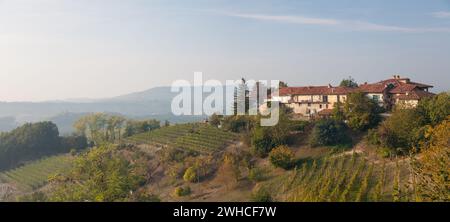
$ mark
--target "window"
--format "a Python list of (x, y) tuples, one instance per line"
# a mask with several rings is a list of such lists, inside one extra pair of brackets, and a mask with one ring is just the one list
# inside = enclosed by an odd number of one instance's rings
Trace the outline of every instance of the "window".
[(308, 107), (311, 107), (311, 103), (308, 103)]
[(380, 100), (380, 96), (378, 95), (373, 95), (373, 100), (377, 102)]
[(328, 96), (323, 96), (323, 102), (328, 102)]
[(319, 108), (322, 109), (322, 105), (320, 105)]

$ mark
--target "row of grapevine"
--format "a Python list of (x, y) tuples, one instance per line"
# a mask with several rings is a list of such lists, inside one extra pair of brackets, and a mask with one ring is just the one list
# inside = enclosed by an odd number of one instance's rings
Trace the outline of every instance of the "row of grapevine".
[[(404, 201), (408, 199), (411, 194), (405, 187), (408, 183), (409, 177), (400, 175), (400, 168), (405, 169), (397, 164), (371, 163), (362, 156), (355, 154), (353, 155), (344, 155), (329, 157), (311, 161), (304, 163), (301, 167), (290, 172), (285, 176), (281, 176), (275, 180), (268, 181), (262, 184), (265, 187), (272, 190), (276, 198), (281, 201), (304, 202), (315, 202), (319, 201), (340, 202), (383, 201)], [(395, 173), (387, 175), (387, 171)], [(281, 188), (279, 184), (284, 184)], [(390, 183), (385, 182), (390, 180)]]
[(220, 129), (204, 124), (181, 124), (179, 125), (165, 127), (147, 133), (136, 135), (126, 139), (126, 142), (138, 144), (148, 144), (166, 147), (172, 147), (174, 148), (190, 150), (202, 153), (209, 153), (217, 151), (225, 147), (237, 138), (236, 134), (224, 131)]
[(26, 191), (36, 189), (45, 185), (48, 181), (49, 176), (51, 176), (57, 173), (63, 172), (67, 170), (71, 167), (72, 163), (72, 157), (68, 155), (60, 155), (56, 156), (50, 157), (36, 161), (15, 169), (0, 173), (0, 178), (1, 182), (6, 183), (14, 184), (19, 188)]

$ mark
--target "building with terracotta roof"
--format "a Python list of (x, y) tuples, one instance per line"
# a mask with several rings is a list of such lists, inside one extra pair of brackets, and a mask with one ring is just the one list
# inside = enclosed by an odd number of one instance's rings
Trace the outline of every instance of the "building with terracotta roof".
[(393, 78), (370, 84), (365, 83), (355, 88), (345, 87), (336, 87), (331, 85), (325, 86), (284, 87), (280, 88), (279, 95), (271, 97), (270, 101), (277, 101), (286, 106), (292, 108), (294, 113), (308, 119), (317, 116), (329, 116), (336, 103), (341, 102), (345, 102), (348, 94), (354, 92), (362, 92), (372, 99), (380, 105), (388, 110), (397, 105), (401, 105), (407, 107), (415, 107), (422, 98), (435, 95), (428, 90), (434, 86), (421, 83), (412, 82), (409, 78), (402, 78), (397, 74)]

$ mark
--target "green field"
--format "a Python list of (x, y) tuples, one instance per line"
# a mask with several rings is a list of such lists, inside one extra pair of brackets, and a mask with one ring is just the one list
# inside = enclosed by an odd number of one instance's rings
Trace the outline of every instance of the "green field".
[(270, 190), (277, 195), (277, 199), (290, 202), (347, 202), (394, 201), (405, 201), (412, 197), (411, 192), (407, 189), (408, 179), (408, 170), (404, 163), (398, 166), (391, 162), (388, 166), (382, 163), (372, 164), (367, 162), (364, 157), (357, 155), (347, 155), (345, 156), (338, 156), (309, 161), (293, 171), (263, 183), (263, 187)]
[(219, 150), (230, 144), (233, 140), (237, 139), (237, 135), (233, 133), (223, 131), (223, 130), (204, 124), (182, 124), (178, 125), (165, 127), (147, 133), (136, 135), (126, 139), (126, 142), (138, 144), (148, 144), (190, 150), (202, 153), (211, 153)]
[(59, 155), (35, 161), (18, 168), (4, 172), (0, 173), (0, 181), (4, 183), (10, 183), (16, 185), (20, 189), (27, 191), (37, 189), (45, 185), (48, 181), (49, 176), (68, 170), (71, 167), (73, 158), (68, 155)]

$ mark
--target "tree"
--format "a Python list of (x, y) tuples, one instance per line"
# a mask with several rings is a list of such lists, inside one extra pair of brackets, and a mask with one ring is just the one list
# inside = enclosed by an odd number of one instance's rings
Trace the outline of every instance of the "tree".
[(285, 145), (289, 143), (289, 139), (291, 126), (291, 122), (289, 118), (289, 110), (284, 109), (280, 108), (279, 122), (276, 126), (268, 127), (257, 125), (253, 130), (251, 136), (251, 144), (256, 154), (261, 157), (266, 157), (270, 152), (274, 148), (281, 145)]
[(341, 102), (337, 102), (334, 107), (332, 113), (332, 118), (337, 121), (340, 122), (344, 122), (345, 120), (345, 114), (343, 110), (342, 104)]
[(50, 201), (63, 202), (69, 201), (84, 202), (88, 201), (93, 202), (102, 202), (125, 201), (130, 199), (144, 179), (144, 175), (139, 173), (136, 165), (132, 164), (123, 157), (117, 150), (115, 146), (111, 145), (104, 145), (97, 148), (93, 149), (82, 155), (76, 159), (74, 167), (66, 176), (60, 175), (55, 176), (50, 179), (53, 189), (50, 197)]
[(346, 79), (343, 79), (340, 84), (341, 87), (347, 87), (356, 88), (358, 87), (358, 83), (350, 76)]
[(209, 120), (209, 124), (213, 126), (218, 127), (220, 125), (223, 118), (224, 117), (215, 113), (214, 114), (210, 116)]
[(377, 133), (379, 137), (379, 142), (383, 148), (384, 147), (391, 149), (392, 152), (401, 154), (408, 154), (410, 150), (418, 145), (421, 136), (422, 128), (425, 125), (426, 121), (425, 117), (419, 113), (416, 109), (396, 109), (389, 118), (384, 121), (380, 126)]
[(187, 182), (197, 182), (199, 181), (197, 173), (197, 169), (194, 167), (189, 167), (185, 172), (185, 173), (183, 177), (183, 179)]
[(130, 120), (126, 121), (126, 123), (124, 135), (126, 137), (151, 131), (160, 128), (160, 121), (149, 119), (151, 120)]
[(437, 95), (432, 97), (428, 97), (421, 100), (418, 105), (418, 111), (424, 115), (427, 119), (428, 122), (432, 125), (436, 125), (442, 121), (449, 115), (450, 115), (450, 94), (448, 93), (441, 93)]
[(344, 105), (344, 111), (345, 119), (347, 120), (347, 124), (351, 129), (360, 131), (368, 129), (377, 125), (381, 119), (379, 115), (379, 106), (372, 100), (367, 97), (364, 93), (360, 92), (356, 92), (354, 93), (350, 93), (347, 97), (347, 99)]
[(280, 81), (279, 84), (279, 88), (289, 87), (288, 86), (288, 84), (286, 82), (282, 81)]
[(429, 134), (429, 143), (423, 144), (421, 158), (413, 158), (412, 166), (417, 188), (415, 187), (422, 200), (429, 201), (441, 201), (446, 202), (450, 201), (450, 142), (449, 138), (450, 132), (450, 116), (448, 116), (446, 120), (444, 120), (439, 124), (433, 128)]
[(128, 120), (122, 116), (118, 115), (112, 115), (104, 113), (97, 113), (88, 115), (81, 118), (74, 123), (74, 127), (76, 130), (77, 134), (86, 136), (90, 142), (92, 142), (97, 145), (110, 142), (113, 143), (119, 140), (119, 141), (124, 137), (128, 137), (133, 135), (150, 131), (155, 129), (160, 128), (160, 122), (156, 120)]
[(351, 137), (350, 139), (346, 132), (347, 128), (343, 122), (339, 122), (335, 120), (331, 119), (324, 119), (318, 121), (315, 125), (312, 131), (311, 136), (309, 141), (311, 146), (328, 146), (344, 144), (351, 142)]
[(28, 123), (7, 133), (2, 133), (0, 137), (0, 169), (8, 169), (13, 167), (22, 162), (38, 159), (45, 156), (56, 154), (69, 151), (61, 147), (61, 140), (59, 136), (59, 132), (57, 126), (51, 122), (39, 122), (37, 123)]
[[(234, 115), (243, 114), (248, 114), (249, 106), (249, 91), (246, 80), (243, 78), (242, 77), (240, 84), (237, 85), (234, 89), (234, 100), (232, 110), (233, 108), (233, 113)], [(239, 106), (244, 106), (244, 113), (238, 113), (239, 110), (238, 109)]]
[(293, 151), (286, 146), (279, 146), (271, 151), (269, 155), (270, 162), (276, 167), (279, 167), (284, 169), (288, 169), (293, 166), (294, 162), (294, 158), (295, 156)]

